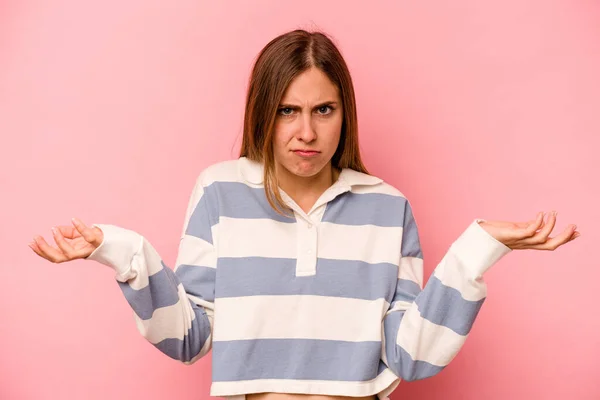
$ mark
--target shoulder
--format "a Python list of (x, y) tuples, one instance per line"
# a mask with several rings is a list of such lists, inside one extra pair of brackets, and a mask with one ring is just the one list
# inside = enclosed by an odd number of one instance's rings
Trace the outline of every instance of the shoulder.
[(198, 175), (196, 181), (197, 186), (203, 187), (205, 188), (210, 186), (215, 183), (226, 182), (242, 182), (242, 176), (240, 172), (241, 167), (242, 159), (221, 161), (210, 165), (204, 168)]
[(395, 186), (381, 178), (377, 176), (367, 174), (353, 170), (348, 169), (343, 171), (344, 172), (343, 177), (351, 186), (351, 192), (357, 194), (367, 194), (382, 195), (380, 196), (373, 196), (376, 197), (384, 197), (389, 196), (406, 199), (404, 193)]

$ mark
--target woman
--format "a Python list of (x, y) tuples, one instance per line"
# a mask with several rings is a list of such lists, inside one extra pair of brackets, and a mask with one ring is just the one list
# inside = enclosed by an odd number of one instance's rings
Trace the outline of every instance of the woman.
[(355, 99), (349, 71), (338, 49), (325, 35), (298, 30), (276, 37), (261, 51), (252, 72), (245, 110), (244, 133), (240, 159), (214, 164), (200, 173), (188, 204), (175, 270), (168, 268), (148, 241), (138, 233), (112, 225), (97, 224), (90, 227), (73, 218), (73, 225), (52, 228), (57, 247), (52, 247), (39, 235), (30, 246), (35, 253), (54, 263), (84, 258), (105, 264), (115, 269), (116, 278), (135, 314), (138, 328), (144, 337), (166, 355), (189, 364), (213, 350), (211, 395), (276, 400), (308, 395), (328, 399), (345, 396), (386, 399), (401, 380), (423, 379), (441, 371), (459, 351), (485, 298), (484, 272), (513, 249), (553, 250), (579, 236), (574, 225), (550, 239), (557, 213), (538, 214), (535, 220), (522, 223), (474, 220), (450, 247), (423, 289), (423, 257), (410, 204), (398, 189), (367, 173), (359, 153)]

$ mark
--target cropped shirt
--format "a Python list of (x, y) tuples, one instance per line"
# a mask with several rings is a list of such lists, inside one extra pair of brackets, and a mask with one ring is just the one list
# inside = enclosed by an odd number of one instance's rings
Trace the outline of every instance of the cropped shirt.
[(423, 258), (417, 227), (409, 202), (401, 192), (380, 178), (344, 168), (336, 182), (322, 194), (309, 212), (305, 212), (282, 190), (282, 197), (293, 213), (286, 217), (273, 211), (264, 194), (262, 165), (243, 157), (211, 165), (199, 174), (189, 201), (174, 269), (168, 267), (152, 245), (139, 233), (110, 224), (93, 224), (104, 232), (103, 243), (87, 258), (114, 268), (116, 280), (134, 313), (137, 327), (143, 336), (162, 353), (184, 363), (193, 363), (212, 349), (212, 380), (210, 395), (241, 399), (248, 393), (271, 392), (357, 396), (375, 395), (385, 400), (401, 380), (422, 379), (439, 373), (455, 356), (465, 341), (487, 293), (482, 274), (511, 249), (492, 237), (474, 220), (450, 247), (423, 288)]

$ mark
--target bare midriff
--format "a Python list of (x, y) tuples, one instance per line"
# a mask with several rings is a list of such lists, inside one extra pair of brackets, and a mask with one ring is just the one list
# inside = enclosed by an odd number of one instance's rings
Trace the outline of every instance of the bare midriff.
[(316, 395), (298, 394), (276, 393), (255, 393), (246, 395), (246, 400), (376, 400), (376, 395), (361, 397), (334, 396), (326, 395)]

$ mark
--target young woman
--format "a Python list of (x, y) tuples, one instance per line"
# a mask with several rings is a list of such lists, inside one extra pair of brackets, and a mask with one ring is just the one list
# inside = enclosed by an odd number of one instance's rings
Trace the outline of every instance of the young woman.
[(423, 261), (419, 238), (410, 204), (402, 193), (379, 178), (368, 174), (359, 154), (355, 98), (349, 71), (338, 49), (326, 35), (298, 30), (276, 37), (261, 51), (252, 72), (246, 103), (243, 140), (240, 158), (212, 165), (200, 173), (189, 200), (175, 268), (169, 269), (149, 242), (139, 233), (112, 225), (99, 224), (88, 226), (74, 218), (71, 226), (53, 227), (54, 248), (38, 235), (30, 246), (37, 255), (56, 263), (79, 259), (94, 260), (112, 267), (125, 296), (134, 311), (138, 329), (147, 340), (166, 355), (189, 364), (213, 350), (211, 396), (277, 400), (307, 396), (328, 400), (344, 396), (386, 399), (401, 380), (423, 379), (439, 372), (452, 360), (463, 344), (487, 293), (482, 274), (513, 249), (553, 250), (579, 236), (573, 225), (551, 239), (557, 213), (538, 214), (535, 220), (520, 223), (474, 220), (451, 246), (423, 288)]

